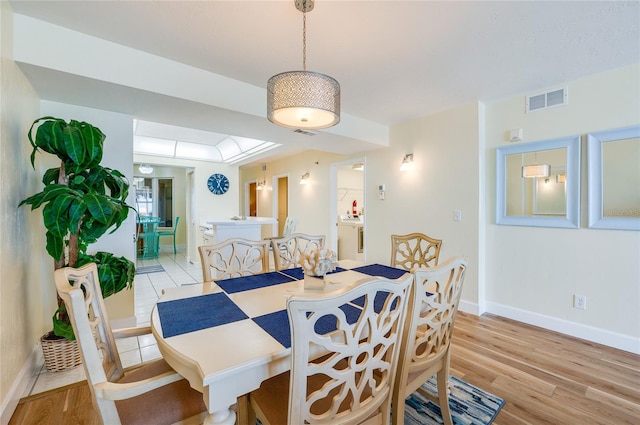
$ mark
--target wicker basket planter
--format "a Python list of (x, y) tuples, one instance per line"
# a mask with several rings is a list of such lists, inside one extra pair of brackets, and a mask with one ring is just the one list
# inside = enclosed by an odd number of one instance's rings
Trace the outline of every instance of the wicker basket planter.
[(51, 372), (57, 372), (67, 370), (76, 367), (81, 364), (82, 360), (78, 343), (76, 340), (60, 339), (47, 339), (48, 334), (44, 334), (40, 340), (44, 358), (46, 369)]

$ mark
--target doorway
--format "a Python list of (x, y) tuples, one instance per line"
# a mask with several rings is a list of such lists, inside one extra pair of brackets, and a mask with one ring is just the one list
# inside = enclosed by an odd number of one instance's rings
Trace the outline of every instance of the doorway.
[(330, 243), (330, 249), (337, 253), (339, 259), (350, 259), (360, 261), (365, 261), (366, 223), (365, 219), (366, 195), (366, 167), (365, 158), (356, 158), (346, 161), (339, 162), (330, 164), (330, 218), (331, 222), (329, 239)]
[(280, 236), (283, 234), (284, 226), (286, 219), (289, 215), (288, 202), (288, 175), (277, 175), (272, 177), (273, 193), (272, 202), (273, 212), (273, 216), (278, 220), (277, 228), (274, 228), (274, 234)]

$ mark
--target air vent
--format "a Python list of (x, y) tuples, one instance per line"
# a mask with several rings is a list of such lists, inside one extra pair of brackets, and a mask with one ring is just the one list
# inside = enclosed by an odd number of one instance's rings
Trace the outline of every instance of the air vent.
[(294, 132), (305, 135), (309, 136), (313, 136), (317, 134), (316, 132), (300, 129), (295, 129)]
[(530, 112), (559, 106), (568, 105), (568, 93), (567, 86), (549, 91), (529, 96), (526, 97), (526, 112)]

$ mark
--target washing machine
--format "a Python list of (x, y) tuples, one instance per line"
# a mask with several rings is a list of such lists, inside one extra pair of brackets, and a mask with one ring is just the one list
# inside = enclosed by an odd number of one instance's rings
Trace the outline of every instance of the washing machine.
[(362, 216), (350, 214), (339, 215), (337, 224), (338, 232), (338, 260), (348, 259), (364, 261), (364, 221)]

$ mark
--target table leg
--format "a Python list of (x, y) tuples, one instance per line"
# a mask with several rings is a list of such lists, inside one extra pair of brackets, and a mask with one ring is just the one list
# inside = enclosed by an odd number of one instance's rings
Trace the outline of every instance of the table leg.
[(235, 423), (236, 415), (234, 411), (230, 409), (226, 409), (228, 410), (223, 410), (212, 413), (207, 416), (204, 420), (203, 425), (234, 425)]

